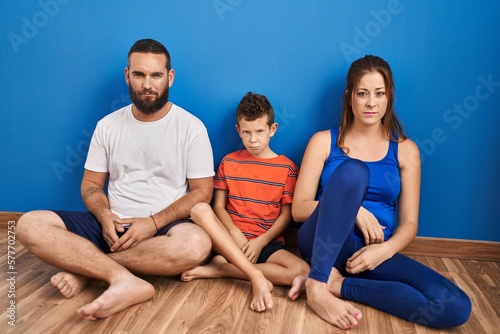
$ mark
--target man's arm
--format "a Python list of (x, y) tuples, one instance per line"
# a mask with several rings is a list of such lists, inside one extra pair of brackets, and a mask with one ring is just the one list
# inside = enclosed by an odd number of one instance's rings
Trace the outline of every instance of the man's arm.
[(210, 203), (212, 198), (213, 186), (213, 177), (205, 177), (207, 178), (188, 179), (189, 191), (187, 194), (170, 205), (163, 210), (153, 215), (154, 220), (157, 224), (159, 229), (175, 221), (182, 219), (189, 218), (191, 209), (196, 204), (202, 202)]
[(102, 217), (110, 212), (110, 208), (108, 199), (104, 191), (105, 184), (108, 177), (108, 173), (104, 173), (96, 172), (85, 169), (83, 178), (81, 184), (81, 195), (84, 203), (87, 208), (97, 219), (102, 225)]
[(103, 237), (108, 244), (113, 243), (119, 239), (116, 233), (116, 228), (123, 232), (123, 228), (120, 225), (116, 227), (113, 221), (120, 218), (110, 211), (109, 201), (104, 191), (105, 184), (108, 178), (108, 173), (95, 172), (85, 169), (81, 185), (81, 193), (83, 201), (88, 210), (92, 213), (101, 224), (103, 231)]
[(190, 190), (187, 194), (165, 208), (161, 211), (149, 217), (135, 218), (130, 218), (115, 220), (120, 224), (131, 224), (126, 232), (117, 242), (112, 245), (111, 250), (112, 252), (125, 250), (136, 245), (142, 241), (153, 237), (158, 230), (167, 225), (173, 222), (190, 217), (190, 211), (193, 206), (200, 202), (210, 203), (212, 195), (213, 185), (213, 177), (195, 179), (188, 179), (189, 188)]

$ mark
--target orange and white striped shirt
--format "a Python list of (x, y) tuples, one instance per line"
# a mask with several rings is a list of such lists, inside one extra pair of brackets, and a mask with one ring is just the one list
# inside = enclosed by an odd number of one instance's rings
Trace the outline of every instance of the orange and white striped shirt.
[[(263, 159), (254, 157), (245, 150), (241, 150), (225, 155), (220, 164), (214, 182), (214, 189), (228, 190), (228, 200), (226, 208), (234, 223), (249, 240), (255, 238), (266, 232), (280, 215), (282, 205), (291, 204), (298, 173), (298, 169), (294, 162), (282, 154), (274, 158)], [(284, 237), (280, 236), (274, 240), (284, 244)]]

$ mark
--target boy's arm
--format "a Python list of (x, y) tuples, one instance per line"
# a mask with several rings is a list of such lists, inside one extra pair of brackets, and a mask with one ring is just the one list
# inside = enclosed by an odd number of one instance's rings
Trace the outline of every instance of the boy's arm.
[(283, 234), (291, 222), (292, 218), (291, 211), (291, 204), (286, 204), (281, 206), (281, 210), (280, 214), (276, 220), (269, 229), (269, 230), (264, 233), (256, 239), (261, 239), (264, 246), (271, 242), (279, 236)]
[(256, 263), (258, 259), (263, 248), (277, 237), (283, 233), (288, 226), (291, 221), (291, 204), (285, 204), (287, 205), (282, 205), (280, 214), (276, 220), (270, 228), (264, 233), (258, 237), (248, 241), (242, 249), (245, 254), (249, 259), (252, 263)]
[(238, 227), (236, 227), (229, 214), (226, 209), (226, 205), (228, 200), (228, 190), (216, 189), (215, 192), (214, 199), (213, 210), (217, 217), (227, 229), (229, 233), (240, 249), (246, 244), (248, 240), (243, 234)]

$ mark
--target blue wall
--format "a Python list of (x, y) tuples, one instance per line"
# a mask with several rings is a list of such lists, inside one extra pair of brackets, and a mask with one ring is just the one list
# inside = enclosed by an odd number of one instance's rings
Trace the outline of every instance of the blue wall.
[(41, 0), (37, 1), (3, 1), (0, 6), (1, 50), (0, 174), (1, 178), (0, 211), (24, 211), (43, 208), (83, 209), (79, 187), (91, 133), (101, 117), (130, 102), (123, 75), (128, 49), (137, 39), (151, 37), (163, 42), (171, 53), (177, 76), (171, 92), (171, 100), (195, 114), (205, 122), (212, 140), (216, 163), (225, 153), (242, 147), (234, 130), (234, 109), (244, 93), (251, 90), (268, 96), (276, 111), (280, 130), (271, 143), (275, 151), (285, 154), (299, 164), (308, 140), (314, 132), (327, 128), (338, 119), (345, 74), (352, 61), (366, 54), (380, 55), (390, 63), (395, 74), (397, 109), (407, 133), (421, 148), (423, 177), (419, 236), (500, 241), (500, 134), (500, 47), (499, 34), (500, 1), (414, 1), (408, 0), (358, 1), (199, 0), (179, 1), (153, 0), (120, 2), (100, 1)]

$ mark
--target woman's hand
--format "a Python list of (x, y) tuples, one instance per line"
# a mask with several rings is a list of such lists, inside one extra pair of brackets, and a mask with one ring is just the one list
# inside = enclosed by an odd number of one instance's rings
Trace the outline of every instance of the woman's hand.
[(347, 260), (346, 267), (346, 271), (351, 274), (358, 274), (364, 271), (374, 269), (383, 262), (393, 256), (391, 252), (386, 246), (384, 242), (379, 244), (373, 244), (366, 246), (362, 248), (356, 252)]
[(360, 207), (356, 219), (356, 225), (362, 233), (364, 237), (365, 245), (369, 245), (378, 243), (382, 243), (384, 240), (384, 232), (385, 227), (381, 226), (375, 216), (370, 212), (363, 207)]

